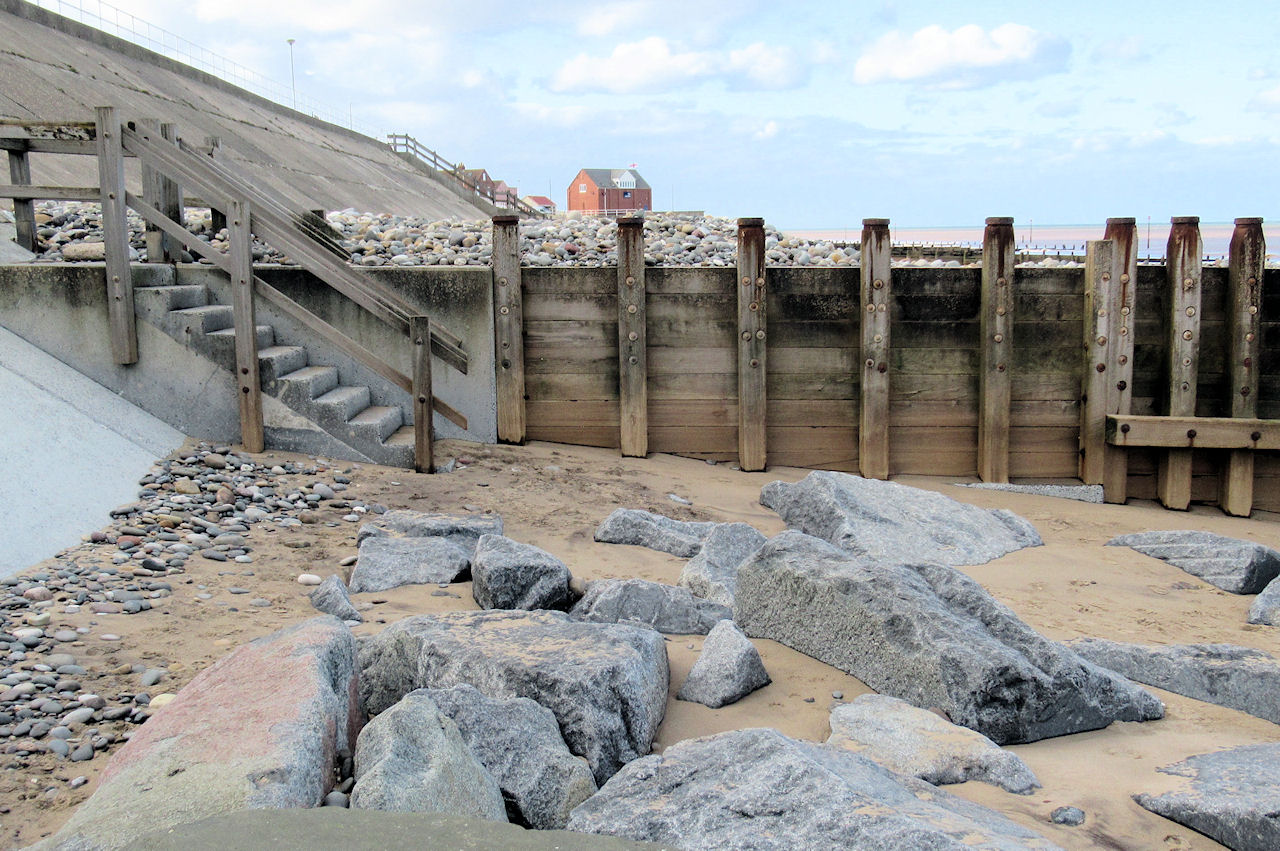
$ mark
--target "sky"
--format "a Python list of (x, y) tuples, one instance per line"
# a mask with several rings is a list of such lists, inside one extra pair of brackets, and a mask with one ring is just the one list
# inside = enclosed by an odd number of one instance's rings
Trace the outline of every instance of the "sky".
[(567, 188), (579, 169), (635, 167), (654, 188), (654, 207), (764, 218), (783, 228), (855, 228), (863, 217), (889, 217), (897, 227), (971, 226), (998, 214), (1046, 224), (1093, 223), (1114, 215), (1166, 221), (1172, 215), (1199, 215), (1204, 222), (1280, 214), (1280, 10), (1274, 0), (1236, 0), (1224, 8), (1198, 0), (1033, 2), (832, 2), (619, 0), (615, 2), (382, 0), (370, 4), (339, 0), (115, 0), (118, 8), (290, 87), (290, 44), (297, 93), (373, 134), (408, 133), (444, 156), (564, 205)]

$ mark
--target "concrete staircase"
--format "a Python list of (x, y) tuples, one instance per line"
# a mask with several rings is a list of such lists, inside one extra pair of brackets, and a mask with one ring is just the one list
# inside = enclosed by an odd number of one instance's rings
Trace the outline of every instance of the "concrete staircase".
[[(381, 464), (412, 468), (414, 464), (414, 431), (410, 413), (398, 405), (374, 405), (369, 386), (343, 384), (337, 366), (312, 362), (312, 355), (305, 346), (280, 344), (272, 325), (260, 324), (256, 326), (261, 390), (353, 451), (352, 458)], [(233, 307), (212, 302), (211, 293), (205, 284), (138, 287), (135, 291), (135, 313), (169, 336), (233, 373), (236, 367)]]

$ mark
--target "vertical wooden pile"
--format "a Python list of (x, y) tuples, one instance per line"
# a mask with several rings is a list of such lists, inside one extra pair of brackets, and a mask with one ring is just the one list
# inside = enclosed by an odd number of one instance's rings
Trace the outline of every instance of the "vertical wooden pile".
[[(37, 247), (34, 214), (34, 202), (30, 199), (12, 199), (15, 225), (15, 242), (21, 247), (34, 253)], [(11, 183), (16, 186), (31, 186), (31, 175), (29, 154), (27, 150), (18, 150), (10, 148), (7, 153)]]
[[(1228, 365), (1227, 372), (1231, 417), (1257, 418), (1258, 404), (1261, 344), (1262, 296), (1265, 255), (1265, 243), (1261, 218), (1237, 218), (1230, 243), (1227, 312)], [(1219, 502), (1225, 513), (1247, 517), (1253, 506), (1255, 452), (1248, 449), (1230, 450), (1220, 480)]]
[(620, 446), (623, 456), (644, 457), (648, 452), (647, 333), (643, 225), (643, 217), (628, 217), (618, 219), (618, 262), (617, 273)]
[[(1169, 295), (1167, 355), (1167, 415), (1173, 417), (1195, 417), (1196, 400), (1200, 343), (1200, 318), (1202, 259), (1203, 252), (1197, 216), (1173, 217), (1167, 247), (1167, 268)], [(1196, 436), (1192, 427), (1188, 432), (1188, 446), (1162, 450), (1156, 479), (1159, 501), (1168, 508), (1184, 510), (1190, 505), (1192, 481), (1192, 450), (1189, 446)]]
[(864, 219), (861, 241), (860, 295), (861, 315), (861, 370), (859, 417), (859, 462), (861, 475), (866, 478), (887, 479), (889, 475), (890, 324), (891, 318), (891, 246), (888, 219)]
[(233, 198), (227, 211), (228, 225), (228, 251), (231, 260), (237, 384), (239, 391), (239, 406), (242, 443), (249, 452), (261, 452), (264, 447), (263, 412), (260, 389), (252, 258), (251, 211), (248, 202)]
[(135, 363), (138, 357), (133, 288), (129, 263), (129, 240), (126, 213), (126, 193), (120, 123), (113, 107), (96, 107), (96, 143), (101, 199), (101, 214), (103, 231), (109, 318), (112, 351), (116, 363), (122, 365)]
[(986, 218), (983, 251), (980, 325), (981, 340), (980, 399), (977, 464), (979, 477), (985, 482), (1007, 482), (1009, 478), (1009, 442), (1011, 390), (1014, 266), (1014, 244), (1013, 219), (1006, 217)]
[[(162, 214), (177, 223), (183, 223), (183, 197), (179, 185), (162, 172), (144, 161), (141, 168), (144, 199)], [(156, 224), (145, 222), (145, 237), (148, 263), (177, 263), (181, 258), (181, 247), (173, 237), (165, 233)], [(152, 138), (159, 138), (171, 144), (177, 142), (176, 125), (172, 123), (161, 123), (154, 119), (143, 119), (137, 125), (150, 131)]]
[(767, 347), (766, 294), (763, 218), (739, 218), (738, 223), (738, 337), (739, 463), (744, 471), (763, 471), (767, 463), (766, 430), (767, 407), (766, 392), (766, 359)]
[(493, 229), (493, 292), (495, 341), (497, 413), (497, 431), (499, 441), (518, 444), (524, 442), (526, 429), (522, 289), (518, 234), (518, 217), (514, 215), (497, 215), (492, 217)]

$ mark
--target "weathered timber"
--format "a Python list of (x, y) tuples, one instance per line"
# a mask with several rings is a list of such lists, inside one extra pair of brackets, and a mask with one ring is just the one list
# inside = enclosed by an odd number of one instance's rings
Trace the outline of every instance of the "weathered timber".
[(738, 223), (737, 293), (738, 309), (738, 428), (739, 464), (744, 471), (762, 471), (767, 465), (767, 394), (766, 373), (767, 336), (765, 258), (763, 220), (758, 218), (739, 218)]
[(518, 444), (524, 442), (526, 435), (525, 376), (522, 296), (518, 233), (518, 217), (513, 215), (498, 215), (493, 217), (493, 286), (497, 404), (497, 431), (499, 441)]
[[(1172, 417), (1195, 417), (1200, 340), (1201, 265), (1202, 251), (1198, 217), (1174, 217), (1167, 245), (1167, 275), (1169, 318), (1167, 346), (1168, 403), (1166, 413)], [(1193, 451), (1189, 448), (1166, 449), (1161, 458), (1158, 473), (1158, 490), (1161, 503), (1167, 508), (1184, 510), (1190, 506)]]
[(434, 473), (434, 458), (433, 451), (434, 431), (432, 402), (433, 396), (431, 354), (431, 325), (429, 317), (419, 315), (410, 317), (410, 335), (413, 352), (412, 399), (414, 423), (415, 469), (421, 473)]
[(1245, 418), (1182, 417), (1128, 415), (1107, 417), (1106, 440), (1116, 446), (1143, 447), (1252, 450), (1280, 450), (1280, 420)]
[[(1227, 306), (1228, 374), (1231, 417), (1257, 417), (1260, 366), (1262, 317), (1262, 284), (1264, 275), (1265, 243), (1261, 218), (1237, 218), (1229, 247), (1228, 300)], [(1246, 517), (1252, 512), (1254, 481), (1254, 453), (1247, 450), (1234, 450), (1229, 453), (1221, 477), (1219, 502), (1225, 513)]]
[[(1108, 388), (1108, 414), (1126, 415), (1132, 412), (1134, 376), (1135, 324), (1134, 310), (1138, 285), (1136, 219), (1123, 218), (1108, 218), (1104, 238), (1113, 242), (1112, 286), (1118, 281), (1117, 302), (1111, 305), (1110, 346), (1115, 362)], [(1104, 448), (1103, 478), (1104, 498), (1107, 502), (1122, 504), (1127, 500), (1128, 453), (1107, 444)]]
[(866, 478), (887, 479), (889, 475), (890, 326), (891, 282), (891, 246), (888, 219), (864, 219), (861, 240), (860, 300), (861, 308), (861, 369), (858, 438), (858, 456), (861, 475)]
[(1113, 276), (1115, 243), (1106, 239), (1088, 241), (1086, 248), (1086, 274), (1084, 340), (1084, 359), (1081, 390), (1079, 455), (1079, 477), (1085, 484), (1099, 484), (1103, 481), (1106, 457), (1104, 431), (1106, 414), (1115, 412), (1110, 409), (1109, 389), (1113, 383), (1112, 377), (1117, 367), (1117, 351), (1111, 329), (1112, 316), (1116, 309), (1118, 283)]
[(648, 453), (647, 348), (647, 324), (643, 224), (642, 216), (618, 219), (617, 314), (618, 318), (617, 339), (620, 412), (620, 445), (622, 456), (643, 457)]
[(984, 235), (980, 316), (981, 353), (980, 380), (980, 409), (977, 459), (978, 475), (984, 482), (1007, 482), (1009, 477), (1009, 435), (1011, 388), (1014, 266), (1014, 245), (1013, 218), (992, 217), (987, 219)]
[(136, 363), (138, 356), (132, 278), (129, 265), (129, 239), (125, 205), (126, 199), (121, 127), (113, 107), (97, 107), (96, 112), (96, 132), (101, 211), (105, 258), (105, 269), (112, 352), (117, 364), (126, 365)]
[[(21, 199), (14, 196), (13, 209), (15, 224), (15, 240), (18, 245), (33, 253), (37, 250), (34, 214), (34, 205), (30, 198)], [(7, 155), (11, 183), (18, 187), (31, 185), (31, 175), (29, 158), (27, 150), (9, 150)]]
[(231, 276), (235, 338), (236, 372), (241, 430), (241, 442), (249, 452), (260, 452), (264, 450), (263, 407), (260, 385), (252, 261), (251, 210), (247, 202), (233, 200), (228, 210), (228, 252), (231, 264)]
[[(212, 232), (216, 234), (226, 227), (226, 218), (223, 212), (211, 206), (211, 222)], [(217, 157), (221, 144), (220, 136), (206, 136), (204, 139), (204, 145), (207, 150), (207, 156), (213, 160)]]

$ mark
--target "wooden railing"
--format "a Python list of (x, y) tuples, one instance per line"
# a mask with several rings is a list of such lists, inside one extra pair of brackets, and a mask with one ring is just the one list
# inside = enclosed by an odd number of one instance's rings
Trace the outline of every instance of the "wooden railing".
[(413, 156), (433, 169), (449, 176), (467, 190), (497, 207), (515, 210), (528, 216), (542, 216), (546, 214), (519, 199), (515, 190), (509, 190), (505, 193), (495, 193), (491, 187), (481, 186), (468, 178), (460, 167), (443, 158), (435, 151), (423, 145), (413, 137), (406, 134), (388, 134), (388, 144), (394, 152)]
[[(8, 151), (12, 183), (0, 187), (0, 196), (14, 199), (17, 238), (30, 251), (36, 248), (33, 201), (48, 199), (101, 201), (112, 352), (119, 365), (138, 360), (125, 207), (133, 208), (154, 230), (156, 252), (148, 251), (149, 259), (176, 255), (175, 242), (231, 276), (242, 442), (249, 451), (262, 451), (264, 439), (256, 337), (255, 297), (259, 297), (413, 397), (417, 470), (432, 471), (432, 410), (465, 429), (468, 419), (431, 392), (431, 353), (465, 375), (469, 360), (460, 338), (426, 316), (395, 291), (355, 273), (326, 221), (311, 212), (294, 210), (246, 180), (217, 155), (217, 146), (195, 147), (177, 138), (171, 126), (149, 121), (121, 124), (112, 107), (99, 107), (94, 124), (0, 124), (0, 146)], [(408, 335), (414, 348), (413, 375), (408, 376), (253, 273), (252, 234), (291, 257), (312, 274), (396, 330)], [(29, 153), (95, 154), (99, 168), (99, 187), (55, 187), (30, 185)], [(182, 224), (182, 193), (177, 186), (195, 189), (207, 204), (225, 216), (229, 249), (224, 253), (192, 235)], [(142, 163), (144, 198), (126, 190), (123, 159), (136, 156)]]

